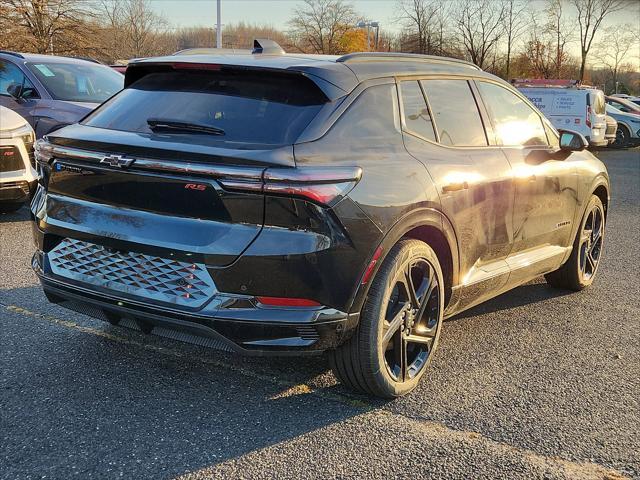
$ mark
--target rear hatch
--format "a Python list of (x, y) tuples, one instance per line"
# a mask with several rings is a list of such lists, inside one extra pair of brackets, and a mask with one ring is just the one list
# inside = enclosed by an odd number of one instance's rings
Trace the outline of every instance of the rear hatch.
[(264, 221), (263, 171), (269, 167), (295, 167), (292, 144), (328, 100), (312, 81), (300, 74), (190, 64), (183, 67), (161, 65), (156, 69), (146, 69), (146, 74), (88, 116), (81, 124), (69, 126), (50, 134), (39, 148), (39, 157), (50, 165), (44, 180), (48, 192), (35, 212), (45, 233), (81, 239), (94, 243), (162, 255), (193, 256), (208, 265), (224, 266), (233, 262), (259, 234)]

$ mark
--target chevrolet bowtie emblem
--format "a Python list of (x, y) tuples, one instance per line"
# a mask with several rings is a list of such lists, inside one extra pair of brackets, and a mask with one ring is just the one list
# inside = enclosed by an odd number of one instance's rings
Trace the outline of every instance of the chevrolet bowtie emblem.
[(125, 168), (129, 167), (136, 159), (120, 156), (122, 155), (110, 155), (103, 157), (100, 163), (108, 165), (112, 167)]

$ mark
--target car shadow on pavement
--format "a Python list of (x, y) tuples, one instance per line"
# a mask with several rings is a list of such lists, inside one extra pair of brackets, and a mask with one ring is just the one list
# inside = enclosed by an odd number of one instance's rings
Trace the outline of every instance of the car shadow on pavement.
[[(46, 472), (58, 479), (79, 472), (117, 476), (120, 471), (128, 478), (167, 478), (210, 467), (222, 462), (281, 443), (365, 413), (369, 408), (352, 401), (328, 372), (324, 358), (252, 359), (156, 337), (98, 321), (45, 304), (38, 297), (38, 286), (0, 292), (0, 314), (3, 357), (0, 379), (4, 447), (0, 467), (7, 479), (38, 476)], [(24, 311), (6, 308), (7, 300), (27, 299)]]
[(557, 289), (549, 286), (541, 276), (540, 278), (516, 288), (499, 296), (480, 304), (452, 317), (446, 321), (451, 322), (468, 318), (515, 308), (564, 296), (569, 295), (576, 292), (568, 290)]
[(30, 219), (29, 210), (28, 205), (24, 205), (18, 210), (14, 212), (0, 212), (0, 223), (7, 222), (11, 222), (13, 223), (18, 222), (29, 221)]

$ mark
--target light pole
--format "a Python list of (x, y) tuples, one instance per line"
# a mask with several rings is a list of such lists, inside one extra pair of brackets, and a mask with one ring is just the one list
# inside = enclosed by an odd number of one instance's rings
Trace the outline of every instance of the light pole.
[(375, 21), (361, 21), (356, 24), (356, 28), (366, 28), (367, 44), (367, 51), (371, 50), (370, 49), (370, 28), (375, 28), (376, 30), (374, 44), (374, 48), (376, 51), (378, 47), (379, 29), (379, 22)]
[(217, 0), (217, 15), (216, 38), (216, 48), (222, 48), (222, 36), (221, 9), (221, 0)]

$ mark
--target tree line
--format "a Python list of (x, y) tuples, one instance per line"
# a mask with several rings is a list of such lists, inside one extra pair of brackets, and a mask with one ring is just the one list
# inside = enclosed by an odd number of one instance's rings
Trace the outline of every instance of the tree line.
[[(637, 21), (637, 9), (630, 0), (462, 0), (394, 0), (394, 25), (383, 25), (381, 29), (355, 27), (367, 18), (347, 0), (305, 0), (295, 4), (285, 28), (243, 23), (225, 26), (223, 33), (223, 48), (250, 48), (253, 38), (266, 37), (275, 40), (290, 52), (340, 54), (364, 50), (397, 51), (462, 58), (504, 78), (573, 78), (601, 85), (608, 91), (640, 91), (640, 28)], [(167, 20), (153, 9), (150, 0), (0, 0), (0, 49), (93, 58), (106, 63), (116, 63), (132, 58), (169, 54), (186, 48), (215, 46), (215, 27), (172, 28)], [(633, 23), (612, 24), (609, 19), (626, 8)]]

